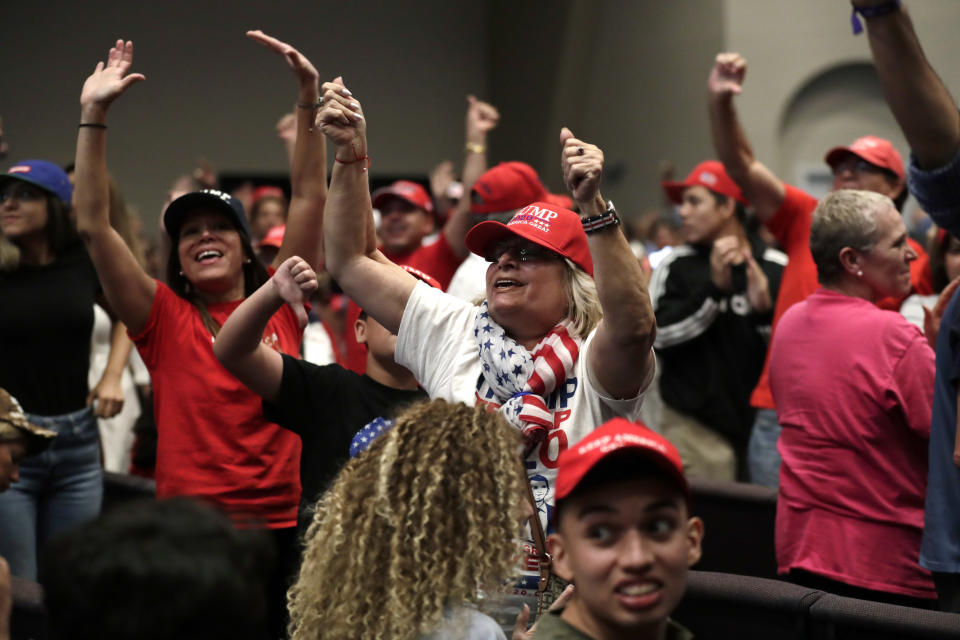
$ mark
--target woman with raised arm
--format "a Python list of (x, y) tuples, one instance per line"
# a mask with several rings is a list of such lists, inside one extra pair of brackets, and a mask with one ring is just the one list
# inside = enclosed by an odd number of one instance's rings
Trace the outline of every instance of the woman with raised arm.
[(18, 397), (31, 420), (60, 434), (54, 445), (42, 455), (28, 457), (21, 467), (21, 481), (0, 497), (0, 555), (7, 557), (13, 575), (36, 580), (37, 549), (51, 536), (95, 517), (100, 511), (103, 487), (96, 417), (116, 416), (124, 404), (120, 378), (131, 347), (121, 323), (114, 321), (109, 332), (110, 353), (98, 382), (88, 380), (95, 301), (105, 304), (97, 275), (70, 219), (72, 187), (65, 172), (56, 164), (42, 160), (26, 160), (14, 164), (0, 176), (0, 235), (7, 243), (7, 257), (0, 262), (0, 385)]
[(431, 397), (495, 407), (524, 434), (527, 475), (544, 477), (548, 486), (544, 514), (552, 512), (557, 455), (614, 415), (636, 420), (654, 369), (654, 316), (640, 267), (621, 231), (611, 203), (604, 203), (599, 191), (604, 156), (598, 147), (576, 139), (567, 128), (561, 132), (563, 178), (582, 215), (545, 203), (530, 203), (506, 225), (491, 221), (480, 223), (467, 234), (466, 247), (491, 261), (486, 274), (486, 300), (478, 307), (424, 285), (376, 251), (366, 170), (368, 159), (365, 121), (357, 101), (342, 85), (323, 84), (324, 105), (319, 117), (320, 127), (337, 147), (324, 224), (326, 266), (345, 292), (386, 329), (397, 334), (396, 361), (411, 370)]
[[(261, 522), (273, 532), (280, 553), (292, 553), (299, 491), (298, 466), (300, 447), (297, 437), (264, 420), (259, 399), (219, 365), (211, 349), (219, 328), (240, 302), (268, 279), (267, 271), (256, 260), (243, 207), (230, 195), (211, 189), (183, 195), (166, 208), (163, 223), (172, 240), (167, 270), (169, 286), (149, 277), (109, 222), (106, 153), (106, 116), (110, 104), (143, 75), (129, 73), (133, 54), (132, 42), (117, 41), (105, 65), (102, 61), (84, 84), (81, 97), (81, 119), (76, 160), (76, 202), (78, 227), (102, 283), (107, 298), (126, 325), (147, 366), (153, 380), (158, 441), (156, 476), (158, 496), (191, 495), (216, 503), (238, 520)], [(319, 261), (321, 217), (325, 198), (325, 144), (321, 132), (312, 130), (318, 96), (317, 73), (312, 64), (291, 46), (254, 30), (248, 36), (284, 57), (298, 81), (298, 135), (291, 174), (292, 196), (285, 240), (273, 265), (278, 265), (295, 253), (314, 265)], [(297, 354), (303, 327), (295, 312), (286, 307), (270, 318), (262, 339), (272, 347), (288, 354)]]

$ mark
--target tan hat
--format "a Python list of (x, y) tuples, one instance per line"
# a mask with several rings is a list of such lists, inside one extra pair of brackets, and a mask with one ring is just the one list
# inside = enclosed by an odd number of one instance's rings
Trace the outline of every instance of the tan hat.
[(28, 421), (18, 401), (4, 389), (0, 387), (0, 442), (19, 441), (25, 441), (28, 456), (42, 452), (57, 435), (54, 431), (35, 425)]

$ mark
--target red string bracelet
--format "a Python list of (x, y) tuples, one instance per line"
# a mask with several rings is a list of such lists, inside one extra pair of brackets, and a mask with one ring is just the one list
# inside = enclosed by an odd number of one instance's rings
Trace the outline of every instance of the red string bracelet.
[(354, 150), (354, 160), (343, 160), (335, 155), (334, 158), (335, 162), (343, 164), (352, 164), (358, 162), (366, 161), (366, 165), (361, 168), (361, 172), (367, 172), (371, 164), (371, 160), (368, 155), (361, 156), (357, 154), (356, 150)]

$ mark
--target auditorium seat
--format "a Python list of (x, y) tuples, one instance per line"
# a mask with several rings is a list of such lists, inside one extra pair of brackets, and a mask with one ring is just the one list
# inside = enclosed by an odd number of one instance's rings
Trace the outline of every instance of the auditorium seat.
[(825, 593), (782, 581), (723, 573), (692, 570), (689, 574), (686, 595), (673, 617), (693, 632), (696, 638), (735, 638), (739, 640), (757, 639), (804, 640), (810, 639), (808, 609)]
[(776, 513), (777, 490), (757, 485), (691, 478), (692, 513), (702, 518), (705, 524), (702, 559), (697, 566), (698, 570), (731, 573), (773, 579), (777, 578), (774, 539), (774, 529)]

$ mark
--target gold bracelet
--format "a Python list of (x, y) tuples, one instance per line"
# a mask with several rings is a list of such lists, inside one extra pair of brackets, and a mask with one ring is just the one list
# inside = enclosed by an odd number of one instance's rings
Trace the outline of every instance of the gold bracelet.
[(467, 152), (480, 154), (485, 153), (486, 149), (485, 144), (468, 142), (465, 145), (465, 151)]

